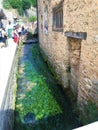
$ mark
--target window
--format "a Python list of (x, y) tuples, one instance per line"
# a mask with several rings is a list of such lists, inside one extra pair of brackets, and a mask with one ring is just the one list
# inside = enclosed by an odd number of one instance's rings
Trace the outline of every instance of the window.
[(63, 31), (63, 9), (62, 5), (59, 5), (59, 6), (53, 9), (53, 30), (56, 31)]

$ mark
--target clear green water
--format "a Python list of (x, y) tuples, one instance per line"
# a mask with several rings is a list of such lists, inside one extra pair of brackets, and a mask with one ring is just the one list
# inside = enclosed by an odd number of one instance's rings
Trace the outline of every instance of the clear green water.
[(63, 92), (60, 86), (59, 86), (49, 70), (47, 65), (43, 60), (40, 53), (39, 52), (38, 46), (37, 44), (33, 45), (32, 44), (30, 45), (26, 45), (22, 47), (19, 60), (19, 71), (17, 75), (18, 77), (18, 85), (16, 101), (15, 115), (14, 126), (14, 130), (72, 130), (73, 128), (77, 128), (80, 124), (78, 120), (78, 117), (74, 113), (70, 102), (67, 97)]

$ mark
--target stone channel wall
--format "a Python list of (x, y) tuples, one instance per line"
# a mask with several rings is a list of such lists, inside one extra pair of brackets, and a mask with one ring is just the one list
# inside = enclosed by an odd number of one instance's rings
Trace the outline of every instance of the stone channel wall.
[(10, 74), (8, 80), (8, 84), (7, 82), (5, 93), (3, 98), (2, 105), (0, 111), (0, 130), (13, 130), (14, 116), (15, 104), (15, 100), (16, 96), (15, 98), (16, 94), (15, 96), (17, 86), (16, 79), (17, 81), (16, 76), (17, 67), (18, 59), (17, 48), (15, 54), (12, 65), (10, 72)]
[[(63, 0), (38, 0), (38, 10), (39, 32), (39, 38), (40, 46), (41, 48), (48, 57), (49, 62), (50, 62), (53, 67), (54, 68), (58, 78), (64, 89), (65, 88), (70, 88), (76, 97), (80, 106), (84, 106), (86, 104), (88, 100), (92, 101), (96, 104), (98, 105), (98, 52), (98, 1), (94, 0)], [(62, 32), (54, 31), (53, 28), (53, 9), (58, 6), (62, 1), (63, 5), (63, 30)], [(65, 32), (83, 33), (86, 32), (87, 36), (87, 38), (81, 39), (83, 38), (71, 37), (65, 36)], [(47, 27), (46, 29), (45, 25), (46, 23)]]

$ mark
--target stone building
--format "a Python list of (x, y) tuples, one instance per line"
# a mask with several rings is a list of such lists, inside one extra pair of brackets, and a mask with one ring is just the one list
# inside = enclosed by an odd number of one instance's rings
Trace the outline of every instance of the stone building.
[(78, 103), (82, 106), (86, 104), (88, 100), (92, 101), (98, 105), (98, 1), (96, 0), (43, 0), (38, 0), (38, 19), (39, 25), (38, 23), (39, 29), (39, 44), (44, 53), (48, 58), (48, 60), (53, 68), (54, 68), (56, 74), (59, 81), (62, 85), (66, 92), (66, 88), (70, 88), (73, 93), (77, 98)]

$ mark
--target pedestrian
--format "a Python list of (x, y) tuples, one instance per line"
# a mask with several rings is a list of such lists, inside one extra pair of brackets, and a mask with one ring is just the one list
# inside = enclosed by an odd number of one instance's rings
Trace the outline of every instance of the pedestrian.
[(7, 41), (7, 34), (4, 28), (0, 28), (0, 47), (6, 47), (7, 46), (6, 42), (7, 44), (6, 39)]
[(6, 29), (8, 37), (8, 38), (12, 38), (13, 26), (9, 20), (8, 26), (7, 24)]
[(3, 26), (3, 24), (1, 20), (0, 21), (0, 28), (4, 27)]
[(2, 40), (5, 45), (6, 48), (8, 44), (7, 43), (7, 33), (5, 29), (6, 28), (2, 28)]
[(13, 39), (15, 43), (19, 44), (19, 36), (18, 31), (16, 27), (14, 27), (13, 30)]
[(19, 24), (18, 33), (20, 37), (21, 35), (21, 26)]

